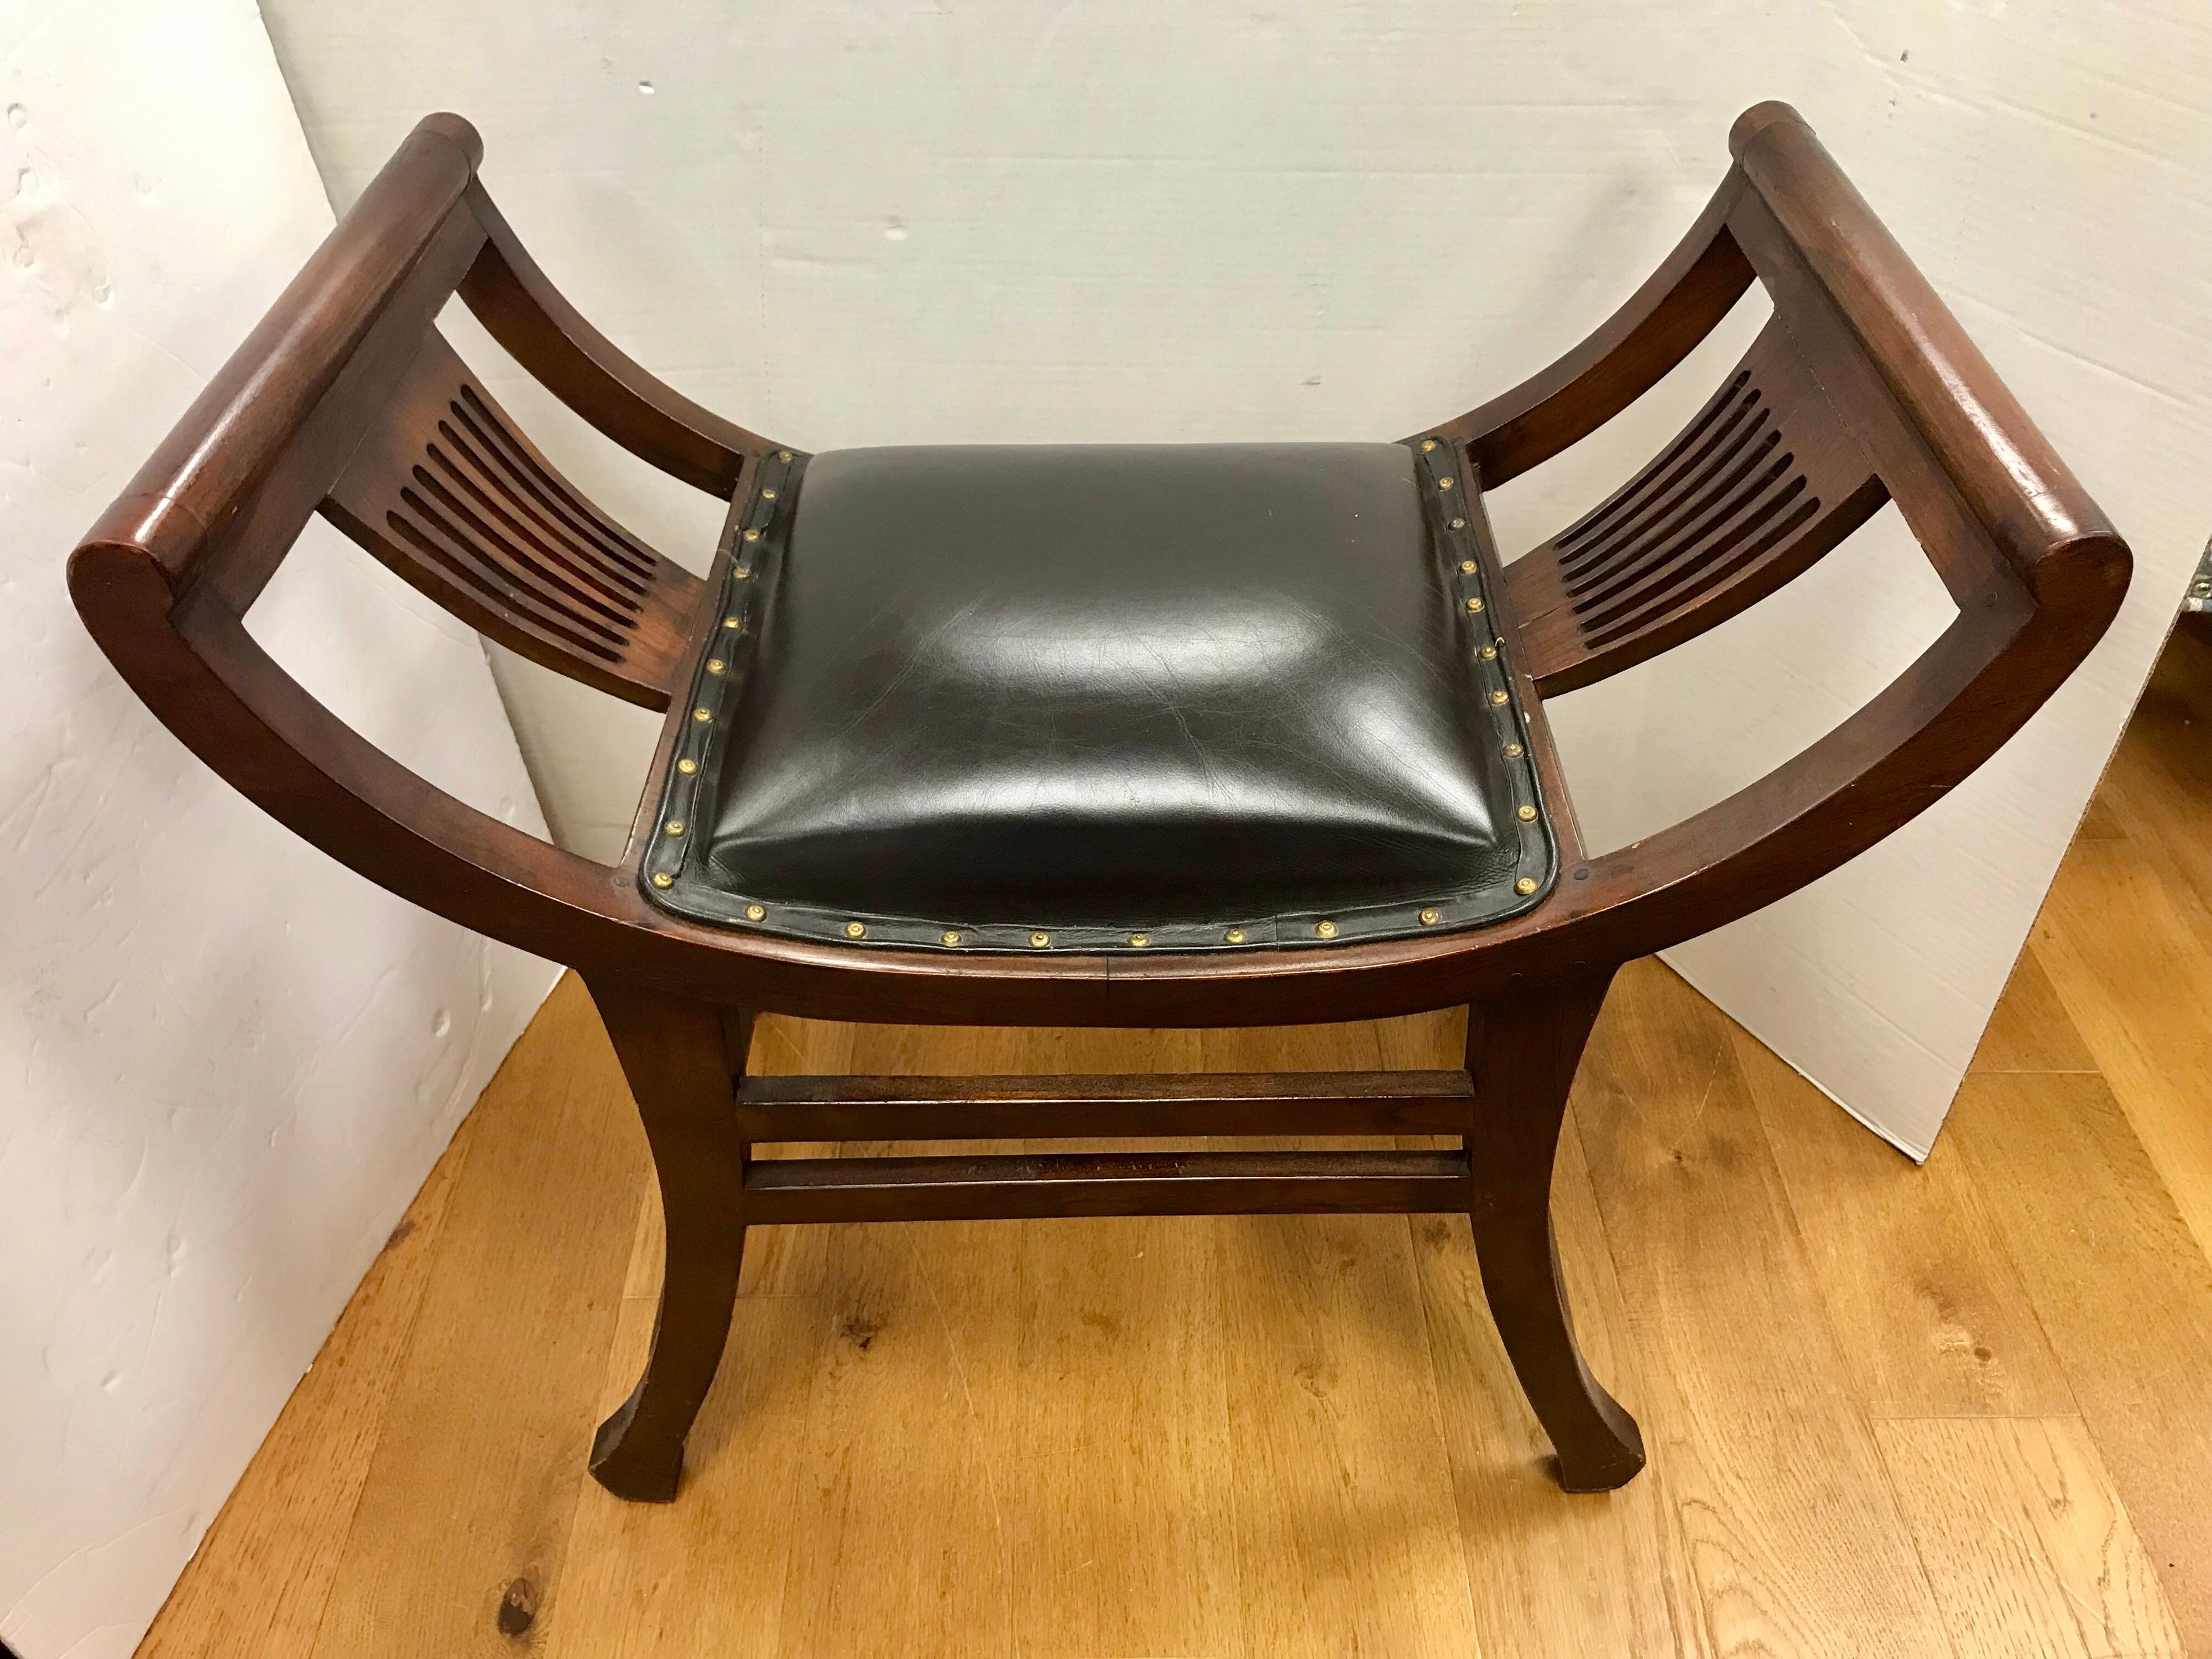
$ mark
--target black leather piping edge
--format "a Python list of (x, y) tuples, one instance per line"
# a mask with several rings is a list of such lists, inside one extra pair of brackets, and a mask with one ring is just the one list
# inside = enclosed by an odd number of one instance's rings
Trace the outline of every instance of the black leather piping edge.
[[(1511, 875), (1480, 886), (1388, 905), (1152, 924), (1137, 919), (1127, 927), (988, 924), (848, 911), (745, 897), (716, 886), (692, 853), (696, 809), (714, 800), (725, 730), (751, 669), (761, 616), (784, 556), (807, 456), (780, 450), (763, 461), (743, 510), (733, 516), (732, 555), (717, 634), (700, 661), (683, 731), (669, 763), (658, 819), (638, 876), (644, 896), (667, 912), (711, 925), (819, 942), (945, 951), (1107, 953), (1225, 951), (1334, 945), (1470, 930), (1522, 913), (1544, 902), (1557, 878), (1556, 855), (1514, 679), (1495, 628), (1474, 624), (1474, 678), (1515, 787), (1511, 805), (1534, 807), (1533, 820), (1514, 820), (1520, 851)], [(1445, 593), (1470, 617), (1492, 617), (1493, 599), (1470, 523), (1466, 490), (1474, 471), (1458, 445), (1427, 438), (1410, 441), (1435, 550), (1446, 562)]]

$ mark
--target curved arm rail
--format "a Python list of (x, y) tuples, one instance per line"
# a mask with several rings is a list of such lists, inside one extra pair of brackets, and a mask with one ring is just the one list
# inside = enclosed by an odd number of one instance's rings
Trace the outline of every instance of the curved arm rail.
[[(149, 708), (214, 769), (301, 836), (383, 886), (473, 928), (572, 961), (580, 923), (628, 932), (649, 917), (622, 872), (562, 851), (463, 804), (385, 756), (321, 706), (252, 641), (241, 619), (318, 507), (448, 610), (544, 662), (631, 700), (661, 708), (682, 675), (705, 584), (628, 537), (572, 489), (464, 376), (433, 320), (456, 289), (486, 307), (493, 331), (595, 424), (690, 481), (737, 479), (769, 442), (708, 414), (653, 380), (581, 321), (520, 251), (474, 179), (482, 143), (466, 121), (441, 113), (421, 122), (78, 547), (69, 563), (71, 595), (91, 634)], [(406, 419), (422, 387), (454, 404)]]
[(392, 391), (413, 350), (482, 246), (482, 231), (456, 211), (482, 153), (475, 131), (455, 116), (431, 116), (420, 124), (88, 533), (86, 541), (134, 548), (155, 562), (173, 592), (181, 593), (211, 574), (240, 611), (250, 605)]
[(1796, 111), (1771, 102), (1745, 112), (1730, 135), (1737, 166), (1670, 264), (1678, 286), (1664, 294), (1648, 284), (1620, 315), (1548, 374), (1464, 418), (1469, 456), (1539, 423), (1556, 431), (1653, 383), (1687, 350), (1677, 333), (1653, 344), (1652, 318), (1716, 315), (1716, 290), (1699, 275), (1723, 244), (1738, 249), (1775, 300), (1776, 317), (1729, 384), (1677, 442), (1607, 503), (1511, 567), (1508, 580), (1532, 691), (1584, 685), (1714, 626), (1824, 556), (1885, 499), (1894, 499), (1961, 608), (1956, 621), (1889, 688), (1833, 732), (1749, 787), (1672, 828), (1592, 861), (1562, 892), (1559, 930), (1633, 956), (1750, 912), (1841, 865), (1923, 811), (1996, 751), (2082, 660), (2116, 614), (2131, 571), (2127, 547)]
[(1618, 312), (1565, 356), (1510, 391), (1426, 434), (1465, 443), (1486, 486), (1499, 485), (1573, 446), (1632, 404), (1676, 365), (1724, 318), (1753, 283), (1753, 272), (1726, 228), (1744, 185), (1741, 173), (1733, 167), (1700, 215), (1663, 263)]
[[(582, 969), (611, 970), (738, 1006), (846, 1018), (1125, 1024), (1230, 1024), (1366, 1018), (1483, 999), (1535, 976), (1592, 971), (1722, 925), (1836, 867), (1921, 811), (1993, 752), (2072, 671), (2111, 622), (2128, 581), (2127, 550), (1802, 122), (1783, 105), (1759, 105), (1736, 124), (1732, 171), (1690, 235), (1620, 313), (1552, 369), (1431, 434), (1464, 446), (1472, 477), (1495, 483), (1585, 436), (1678, 363), (1756, 278), (1774, 298), (1776, 319), (1692, 427), (1620, 491), (1505, 572), (1498, 610), (1559, 823), (1565, 873), (1551, 897), (1526, 915), (1471, 933), (1223, 956), (939, 957), (771, 938), (683, 922), (643, 902), (634, 872), (566, 854), (450, 798), (386, 757), (326, 711), (252, 641), (241, 618), (315, 510), (486, 634), (615, 695), (664, 708), (702, 648), (704, 585), (621, 529), (556, 473), (445, 348), (433, 319), (457, 289), (520, 361), (603, 431), (672, 476), (734, 496), (768, 444), (657, 383), (558, 298), (476, 183), (477, 135), (451, 115), (422, 123), (71, 558), (71, 592), (94, 636), (155, 713), (221, 775), (294, 830), (375, 882), (460, 923)], [(1809, 750), (1738, 794), (1632, 848), (1584, 860), (1541, 718), (1542, 695), (1600, 678), (1713, 626), (1806, 568), (1887, 499), (1894, 500), (1961, 607), (1957, 620), (1893, 685)]]
[(659, 470), (726, 500), (735, 492), (746, 464), (772, 446), (770, 441), (716, 416), (661, 383), (607, 340), (554, 288), (478, 182), (471, 184), (468, 207), (487, 235), (484, 250), (459, 286), (460, 295), (489, 331), (518, 362), (602, 432)]

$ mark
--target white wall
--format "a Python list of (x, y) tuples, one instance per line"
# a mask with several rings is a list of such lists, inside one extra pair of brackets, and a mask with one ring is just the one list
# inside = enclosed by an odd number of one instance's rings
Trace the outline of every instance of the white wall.
[[(0, 0), (0, 1635), (27, 1659), (120, 1659), (128, 1655), (390, 1229), (550, 983), (549, 968), (419, 914), (314, 853), (229, 791), (157, 726), (95, 650), (65, 598), (64, 557), (327, 230), (331, 217), (252, 0)], [(268, 647), (371, 738), (485, 808), (534, 827), (538, 812), (476, 641), (334, 535), (315, 532), (250, 619)]]
[[(754, 427), (812, 448), (878, 441), (1389, 437), (1458, 411), (1546, 363), (1609, 312), (1674, 244), (1725, 168), (1728, 123), (1749, 102), (1778, 95), (1802, 106), (2138, 550), (2135, 594), (2091, 665), (1994, 765), (1933, 814), (1816, 888), (1674, 955), (1682, 971), (1852, 1109), (1915, 1153), (1929, 1146), (2068, 836), (2150, 662), (2212, 515), (2210, 11), (2198, 0), (2151, 5), (1856, 0), (1611, 3), (1057, 6), (1026, 3), (734, 5), (714, 0), (538, 4), (267, 0), (272, 35), (332, 195), (349, 200), (421, 112), (456, 108), (483, 129), (488, 183), (558, 283), (623, 346), (684, 391)], [(1555, 705), (1588, 827), (1614, 842), (1716, 799), (1838, 721), (1935, 635), (1945, 602), (1890, 514), (1862, 544), (1692, 651)], [(593, 851), (617, 845), (652, 723), (509, 664), (501, 679), (557, 831)], [(1709, 353), (1694, 374), (1493, 504), (1509, 549), (1536, 541), (1638, 463), (1717, 381), (1724, 356)], [(654, 495), (625, 460), (555, 441), (590, 486), (695, 566), (712, 540), (712, 505), (678, 489)]]

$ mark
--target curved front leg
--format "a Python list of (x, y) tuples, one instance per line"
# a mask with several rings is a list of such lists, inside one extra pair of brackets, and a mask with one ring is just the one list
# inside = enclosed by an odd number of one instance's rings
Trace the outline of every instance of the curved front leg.
[(1591, 1376), (1576, 1342), (1551, 1227), (1550, 1194), (1554, 1155), (1571, 1081), (1610, 980), (1611, 973), (1527, 992), (1471, 1008), (1467, 1064), (1475, 1085), (1474, 1131), (1468, 1139), (1475, 1192), (1471, 1220), (1486, 1297), (1522, 1390), (1554, 1446), (1559, 1485), (1569, 1492), (1605, 1491), (1622, 1486), (1644, 1466), (1645, 1455), (1637, 1423)]
[(744, 1245), (742, 1183), (745, 1147), (737, 1135), (732, 1105), (733, 1085), (743, 1074), (753, 1022), (751, 1014), (673, 998), (603, 976), (587, 981), (630, 1086), (652, 1147), (665, 1219), (664, 1277), (651, 1352), (635, 1389), (597, 1431), (589, 1463), (592, 1474), (616, 1496), (638, 1501), (668, 1502), (676, 1495), (686, 1437), (715, 1375), (732, 1320)]

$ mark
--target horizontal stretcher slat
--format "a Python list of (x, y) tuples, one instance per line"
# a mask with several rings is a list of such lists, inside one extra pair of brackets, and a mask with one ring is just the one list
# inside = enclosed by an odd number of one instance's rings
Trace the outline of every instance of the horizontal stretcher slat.
[(798, 1076), (749, 1078), (736, 1097), (739, 1133), (748, 1140), (852, 1140), (1173, 1135), (1464, 1134), (1471, 1125), (1473, 1086), (1465, 1071), (1442, 1071), (946, 1077)]
[(1189, 1152), (760, 1160), (747, 1167), (743, 1199), (746, 1222), (767, 1224), (847, 1221), (1008, 1218), (1062, 1216), (1450, 1212), (1468, 1210), (1473, 1199), (1467, 1156), (1459, 1152)]

